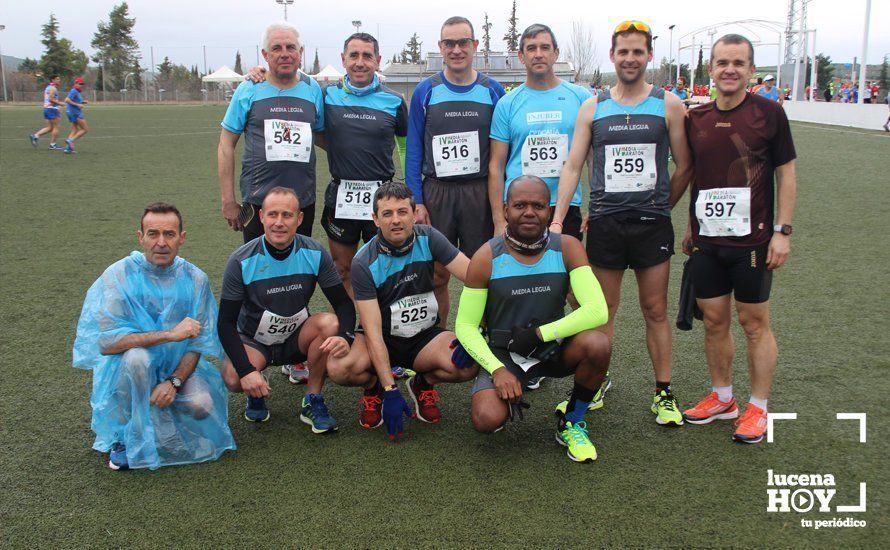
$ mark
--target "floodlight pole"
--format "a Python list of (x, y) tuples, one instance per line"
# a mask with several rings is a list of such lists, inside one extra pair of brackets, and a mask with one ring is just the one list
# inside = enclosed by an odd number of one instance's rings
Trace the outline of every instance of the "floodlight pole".
[(671, 85), (673, 84), (672, 77), (672, 72), (670, 69), (673, 63), (673, 30), (676, 25), (669, 25), (670, 36), (669, 34), (669, 61), (668, 80), (668, 84)]
[(287, 13), (287, 9), (288, 5), (292, 5), (294, 2), (294, 0), (276, 0), (276, 4), (277, 3), (283, 6), (284, 12), (284, 20), (286, 21), (288, 20)]
[[(2, 73), (3, 100), (4, 102), (8, 102), (7, 91), (6, 74), (5, 65), (2, 61), (2, 48), (0, 48), (0, 73)], [(0, 25), (0, 31), (5, 30), (5, 25)]]
[(866, 6), (863, 37), (861, 64), (859, 79), (859, 83), (858, 104), (864, 104), (864, 92), (866, 80), (867, 66), (867, 55), (870, 20), (871, 0), (866, 0)]

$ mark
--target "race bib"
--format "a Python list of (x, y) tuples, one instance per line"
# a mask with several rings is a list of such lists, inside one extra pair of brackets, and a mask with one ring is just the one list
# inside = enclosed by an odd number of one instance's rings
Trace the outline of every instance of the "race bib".
[(568, 156), (568, 134), (535, 134), (527, 136), (523, 144), (521, 152), (522, 171), (523, 175), (537, 176), (542, 178), (549, 177), (558, 177)]
[(391, 335), (406, 338), (411, 337), (435, 325), (438, 314), (438, 304), (433, 292), (404, 297), (390, 305), (391, 312), (390, 331)]
[(309, 123), (303, 122), (272, 119), (264, 121), (264, 132), (266, 156), (266, 161), (287, 161), (308, 163), (310, 159), (313, 142), (311, 127)]
[(436, 177), (443, 177), (478, 173), (480, 169), (480, 156), (479, 137), (477, 131), (472, 131), (434, 136), (432, 142), (432, 147), (436, 173)]
[(342, 219), (372, 220), (372, 206), (374, 194), (382, 181), (340, 180), (336, 200), (335, 217)]
[(266, 310), (263, 314), (253, 339), (265, 345), (274, 345), (283, 343), (289, 337), (294, 334), (297, 330), (309, 316), (307, 309), (305, 308), (291, 316), (283, 317)]
[(699, 235), (713, 237), (740, 236), (750, 235), (751, 230), (750, 216), (751, 200), (751, 188), (744, 188), (715, 188), (700, 191), (697, 198), (695, 210), (700, 229)]
[(510, 356), (514, 363), (520, 367), (525, 373), (531, 368), (537, 364), (540, 363), (540, 359), (532, 357), (525, 357), (510, 351)]
[(656, 144), (626, 144), (606, 145), (605, 150), (605, 159), (604, 172), (605, 192), (637, 192), (654, 190), (657, 182), (657, 168), (655, 158)]

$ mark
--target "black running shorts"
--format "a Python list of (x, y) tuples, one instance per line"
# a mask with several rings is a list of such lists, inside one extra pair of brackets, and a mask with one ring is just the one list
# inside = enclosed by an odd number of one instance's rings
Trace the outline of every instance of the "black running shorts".
[(762, 303), (769, 300), (772, 280), (772, 271), (766, 268), (766, 259), (769, 242), (751, 247), (737, 247), (713, 245), (696, 241), (693, 246), (692, 261), (693, 282), (696, 299), (705, 299), (723, 296), (733, 292), (736, 301), (744, 303)]
[(623, 270), (628, 268), (641, 269), (658, 265), (669, 260), (674, 253), (674, 232), (670, 217), (639, 212), (620, 212), (591, 219), (588, 224), (586, 248), (589, 261), (592, 265), (607, 269)]

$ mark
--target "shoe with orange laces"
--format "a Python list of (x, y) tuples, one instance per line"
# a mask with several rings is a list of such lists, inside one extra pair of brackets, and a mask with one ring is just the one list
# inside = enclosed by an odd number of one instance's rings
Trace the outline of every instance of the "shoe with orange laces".
[(365, 428), (370, 429), (378, 427), (383, 423), (382, 410), (382, 388), (377, 386), (371, 390), (366, 390), (363, 394), (360, 400), (360, 425)]
[(766, 411), (748, 402), (745, 412), (736, 422), (737, 429), (733, 435), (733, 439), (738, 442), (749, 443), (758, 443), (763, 439), (767, 428), (767, 415)]
[(414, 403), (417, 417), (421, 420), (428, 423), (439, 423), (441, 416), (441, 412), (436, 403), (440, 399), (437, 391), (429, 384), (424, 381), (419, 380), (417, 374), (408, 379), (407, 384), (408, 392)]
[(734, 419), (738, 418), (739, 412), (735, 399), (733, 397), (728, 403), (720, 401), (716, 392), (712, 392), (707, 396), (694, 407), (683, 412), (684, 421), (694, 424), (707, 424), (715, 420)]

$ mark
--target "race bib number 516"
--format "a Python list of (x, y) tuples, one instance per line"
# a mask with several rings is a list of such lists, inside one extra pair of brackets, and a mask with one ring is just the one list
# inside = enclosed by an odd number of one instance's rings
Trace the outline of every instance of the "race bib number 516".
[(478, 173), (480, 169), (480, 153), (479, 136), (477, 131), (473, 131), (433, 136), (432, 147), (436, 176), (440, 177)]
[(309, 163), (312, 149), (312, 133), (309, 123), (276, 119), (264, 120), (264, 132), (266, 161), (285, 161)]

